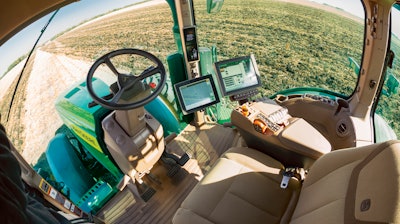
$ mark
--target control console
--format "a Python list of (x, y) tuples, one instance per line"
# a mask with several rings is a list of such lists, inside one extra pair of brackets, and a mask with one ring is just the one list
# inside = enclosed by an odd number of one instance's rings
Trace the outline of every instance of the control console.
[(331, 151), (331, 146), (327, 139), (305, 120), (301, 118), (292, 117), (289, 113), (287, 108), (281, 106), (271, 99), (264, 99), (256, 101), (248, 102), (237, 107), (232, 113), (231, 118), (232, 124), (238, 129), (247, 146), (263, 152), (277, 159), (286, 166), (309, 167), (318, 158), (324, 154)]
[(260, 133), (266, 135), (278, 134), (288, 123), (289, 116), (287, 108), (282, 107), (278, 105), (273, 101), (268, 99), (264, 99), (263, 102), (269, 107), (264, 109), (262, 105), (259, 109), (257, 102), (248, 102), (235, 109), (239, 112), (244, 116), (248, 118), (252, 123), (255, 130)]

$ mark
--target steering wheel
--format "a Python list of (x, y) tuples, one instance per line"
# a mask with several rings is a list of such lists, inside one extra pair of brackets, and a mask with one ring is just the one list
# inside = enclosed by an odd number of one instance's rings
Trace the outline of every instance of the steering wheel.
[[(129, 110), (143, 106), (158, 96), (166, 82), (166, 74), (165, 69), (161, 61), (157, 57), (150, 53), (142, 50), (128, 48), (130, 49), (121, 49), (110, 52), (97, 59), (89, 70), (86, 81), (88, 91), (94, 102), (108, 109), (115, 110)], [(153, 62), (157, 67), (150, 66), (138, 75), (130, 74), (124, 74), (119, 72), (111, 60), (114, 56), (125, 55), (138, 55)], [(103, 64), (106, 64), (109, 69), (117, 76), (117, 88), (110, 88), (117, 90), (108, 96), (102, 97), (98, 96), (93, 89), (93, 76), (98, 67)], [(156, 74), (160, 74), (161, 78), (158, 84), (152, 93), (142, 99), (127, 103), (119, 103), (119, 101), (124, 94), (139, 82)]]

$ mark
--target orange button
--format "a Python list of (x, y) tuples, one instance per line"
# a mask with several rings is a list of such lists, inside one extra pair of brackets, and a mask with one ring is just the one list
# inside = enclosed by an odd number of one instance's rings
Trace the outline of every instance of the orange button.
[(246, 117), (249, 115), (249, 111), (247, 105), (246, 106), (245, 104), (241, 106), (242, 115)]

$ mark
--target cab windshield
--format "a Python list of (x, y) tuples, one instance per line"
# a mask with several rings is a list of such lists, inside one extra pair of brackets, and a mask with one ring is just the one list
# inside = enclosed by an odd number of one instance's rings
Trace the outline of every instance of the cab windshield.
[[(63, 124), (55, 110), (55, 102), (67, 91), (84, 80), (90, 67), (96, 59), (113, 50), (124, 48), (136, 48), (146, 50), (161, 59), (168, 71), (171, 65), (167, 65), (166, 59), (178, 50), (174, 39), (173, 28), (173, 16), (170, 8), (166, 1), (158, 0), (144, 2), (135, 0), (115, 1), (119, 5), (106, 9), (97, 7), (112, 2), (83, 0), (61, 8), (50, 24), (21, 76), (20, 72), (28, 53), (40, 32), (53, 13), (49, 14), (30, 29), (29, 36), (24, 30), (16, 37), (20, 41), (2, 45), (0, 49), (3, 62), (0, 75), (1, 79), (0, 109), (3, 121), (7, 120), (6, 127), (14, 144), (32, 165), (40, 162), (49, 141)], [(199, 47), (209, 49), (214, 52), (213, 62), (253, 54), (258, 65), (262, 83), (260, 90), (261, 94), (268, 97), (283, 91), (293, 90), (292, 93), (303, 93), (313, 91), (317, 94), (349, 98), (356, 87), (363, 50), (364, 32), (364, 12), (362, 3), (357, 0), (343, 0), (339, 1), (327, 0), (303, 1), (285, 0), (276, 1), (266, 0), (226, 0), (219, 13), (211, 14), (207, 13), (205, 0), (194, 0), (194, 5)], [(170, 108), (178, 108), (172, 93), (166, 99), (175, 105)], [(170, 84), (163, 93), (174, 91)], [(212, 69), (201, 73), (215, 75)], [(175, 76), (169, 74), (167, 82)], [(21, 48), (27, 43), (30, 47)], [(229, 119), (230, 111), (225, 115)], [(22, 77), (17, 84), (17, 77)], [(19, 55), (13, 55), (19, 50)]]
[[(238, 0), (225, 1), (220, 13), (211, 16), (206, 14), (202, 1), (195, 1), (198, 5), (196, 13), (197, 18), (199, 41), (199, 46), (217, 46), (218, 60), (228, 59), (253, 53), (257, 61), (263, 82), (262, 95), (270, 96), (280, 91), (290, 89), (302, 87), (309, 87), (321, 89), (325, 92), (333, 92), (344, 98), (348, 98), (353, 92), (356, 86), (363, 49), (364, 39), (364, 9), (362, 3), (358, 0), (349, 0), (333, 1), (329, 0), (307, 1), (299, 1), (287, 0), (283, 1), (257, 0), (242, 1)], [(308, 92), (311, 89), (303, 89)]]

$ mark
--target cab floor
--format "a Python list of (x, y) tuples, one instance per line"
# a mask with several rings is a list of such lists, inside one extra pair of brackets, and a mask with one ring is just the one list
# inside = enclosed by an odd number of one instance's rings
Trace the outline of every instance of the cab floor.
[(146, 195), (148, 201), (144, 203), (136, 203), (132, 193), (127, 188), (120, 192), (99, 212), (95, 215), (107, 223), (170, 223), (175, 212), (186, 197), (197, 183), (202, 179), (204, 175), (214, 164), (217, 159), (228, 149), (233, 146), (238, 142), (239, 136), (235, 129), (224, 127), (220, 125), (212, 125), (206, 124), (199, 128), (189, 125), (175, 138), (167, 144), (166, 150), (170, 153), (181, 155), (185, 152), (190, 156), (189, 160), (183, 167), (179, 168), (168, 161), (160, 161), (144, 179), (145, 185), (139, 187), (142, 193)]

